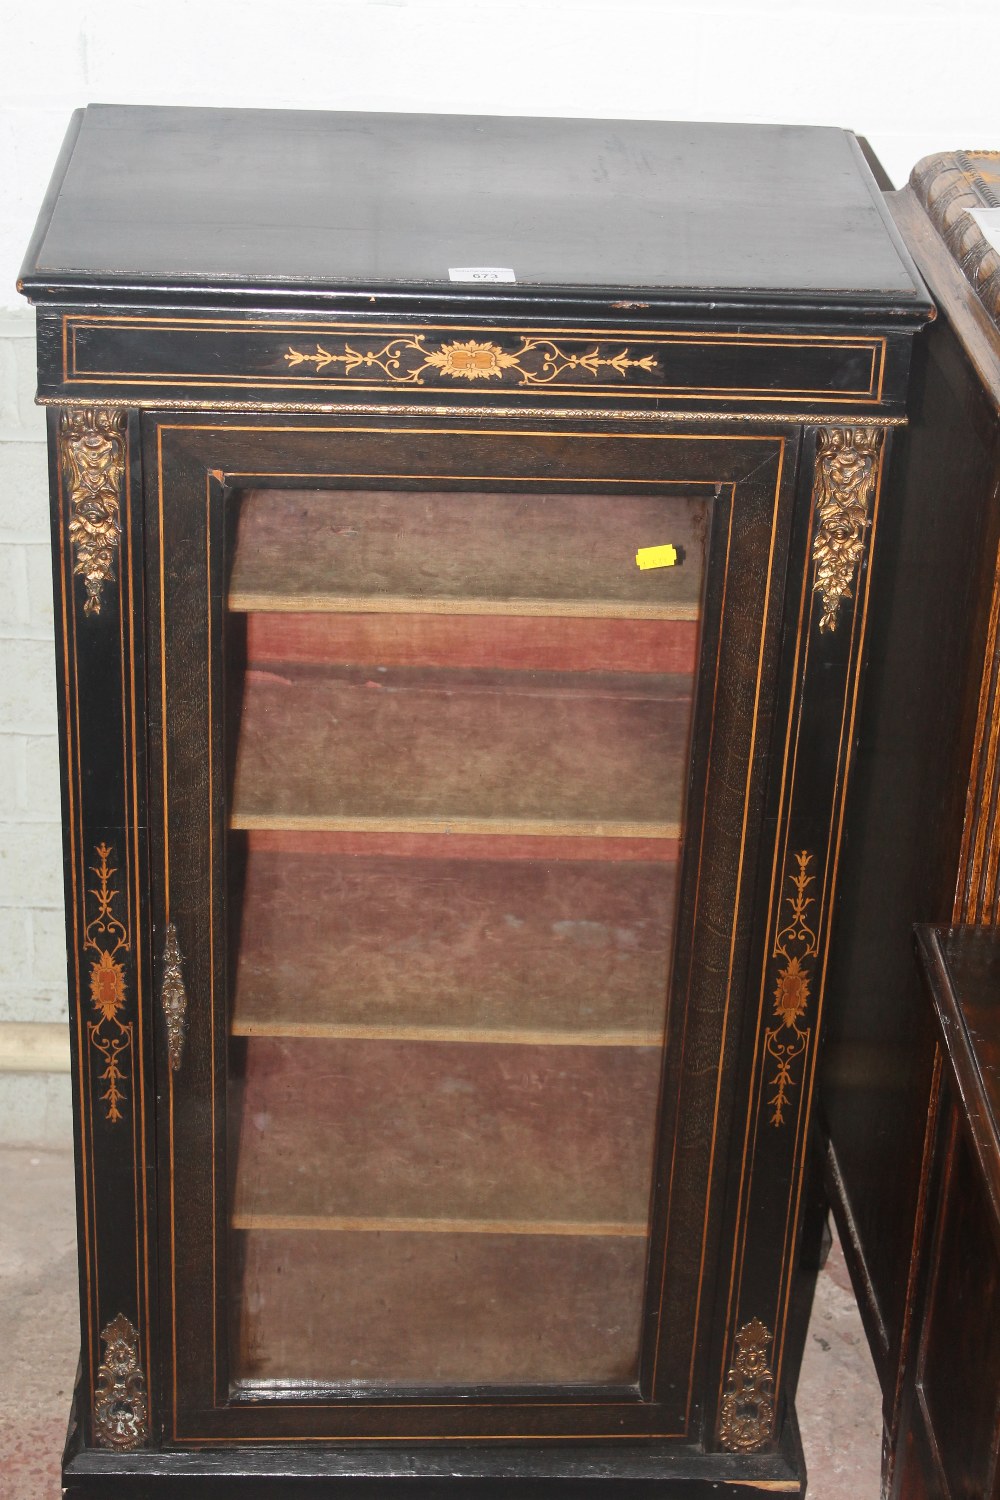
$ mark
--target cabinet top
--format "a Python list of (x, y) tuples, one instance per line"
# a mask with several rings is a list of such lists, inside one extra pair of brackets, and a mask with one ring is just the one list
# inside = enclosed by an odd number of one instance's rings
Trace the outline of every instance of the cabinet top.
[[(833, 128), (93, 105), (75, 115), (18, 283), (32, 300), (137, 302), (316, 301), (364, 294), (443, 308), (557, 299), (596, 301), (644, 296), (655, 304), (727, 301), (827, 308), (836, 315), (846, 307), (927, 316), (928, 299), (852, 134)], [(484, 283), (454, 276), (487, 268), (512, 273), (514, 280)]]

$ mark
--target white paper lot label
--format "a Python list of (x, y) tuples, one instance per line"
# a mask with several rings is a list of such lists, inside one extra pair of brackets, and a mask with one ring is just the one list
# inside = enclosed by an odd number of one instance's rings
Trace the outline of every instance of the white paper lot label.
[(498, 267), (460, 267), (458, 268), (449, 268), (449, 277), (452, 282), (509, 283), (516, 283), (516, 277), (513, 269)]

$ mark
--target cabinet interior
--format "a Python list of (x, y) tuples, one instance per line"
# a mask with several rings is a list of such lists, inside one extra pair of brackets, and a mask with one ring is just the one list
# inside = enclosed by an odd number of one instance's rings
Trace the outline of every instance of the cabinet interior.
[[(274, 489), (234, 491), (229, 505), (226, 636), (230, 997), (230, 1370), (236, 1386), (516, 1387), (571, 1383), (626, 1386), (637, 1379), (662, 1063), (704, 571), (707, 502), (675, 495)], [(641, 570), (637, 550), (671, 543), (675, 565)]]

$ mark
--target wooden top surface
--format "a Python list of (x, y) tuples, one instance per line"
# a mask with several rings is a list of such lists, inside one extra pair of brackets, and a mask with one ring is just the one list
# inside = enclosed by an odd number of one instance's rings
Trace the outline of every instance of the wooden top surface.
[(485, 289), (450, 279), (451, 268), (499, 267), (513, 271), (516, 282), (487, 288), (492, 301), (545, 291), (671, 294), (683, 301), (705, 292), (742, 298), (897, 309), (912, 316), (928, 302), (852, 134), (833, 128), (152, 107), (92, 105), (76, 115), (22, 272), (21, 288), (36, 299), (94, 286), (110, 295), (169, 288), (177, 297), (219, 289), (321, 294), (354, 289), (408, 289), (464, 299)]

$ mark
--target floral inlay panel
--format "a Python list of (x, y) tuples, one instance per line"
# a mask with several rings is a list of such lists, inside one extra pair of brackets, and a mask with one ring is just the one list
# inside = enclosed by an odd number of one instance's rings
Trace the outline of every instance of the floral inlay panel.
[(289, 368), (304, 373), (350, 376), (360, 375), (398, 385), (425, 385), (429, 380), (462, 381), (499, 381), (526, 387), (605, 380), (628, 380), (631, 371), (657, 372), (657, 353), (634, 355), (627, 346), (584, 340), (555, 342), (547, 338), (522, 336), (519, 347), (507, 350), (494, 341), (469, 339), (430, 343), (423, 333), (381, 341), (358, 338), (331, 347), (318, 343), (311, 348), (290, 346), (283, 357)]
[(809, 892), (816, 878), (808, 871), (814, 856), (805, 850), (793, 854), (793, 866), (786, 877), (792, 888), (785, 898), (785, 919), (776, 936), (772, 956), (779, 960), (773, 995), (773, 1013), (779, 1023), (765, 1031), (765, 1052), (777, 1066), (767, 1085), (775, 1091), (768, 1100), (771, 1124), (776, 1127), (784, 1126), (792, 1092), (797, 1086), (796, 1065), (807, 1050), (811, 1029), (800, 1025), (809, 1005), (813, 975), (811, 961), (818, 954), (818, 938), (810, 923), (810, 909), (816, 900)]
[(96, 847), (96, 863), (88, 870), (96, 882), (87, 890), (88, 906), (94, 913), (84, 929), (84, 949), (91, 954), (88, 994), (98, 1018), (87, 1023), (89, 1042), (104, 1062), (98, 1078), (102, 1087), (101, 1097), (107, 1120), (114, 1122), (121, 1121), (127, 1099), (125, 1091), (126, 1075), (124, 1063), (133, 1046), (133, 1025), (121, 1018), (126, 999), (126, 980), (122, 957), (131, 948), (128, 930), (116, 912), (120, 892), (112, 882), (119, 871), (111, 862), (114, 856), (111, 846), (103, 842)]

